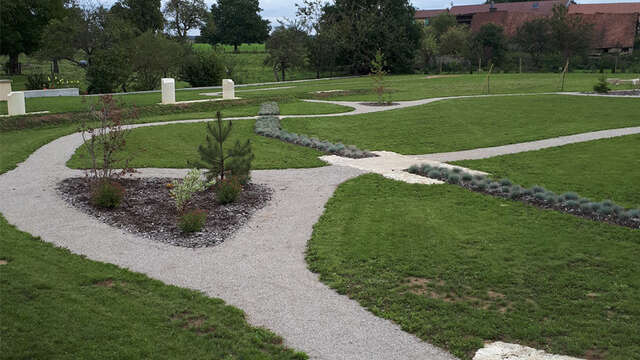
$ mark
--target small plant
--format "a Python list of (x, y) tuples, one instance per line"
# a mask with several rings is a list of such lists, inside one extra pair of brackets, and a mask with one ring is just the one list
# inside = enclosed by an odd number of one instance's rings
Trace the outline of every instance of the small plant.
[(546, 192), (546, 188), (545, 190), (543, 187), (536, 185), (531, 188), (533, 189), (531, 189), (534, 194), (537, 193), (542, 193)]
[(206, 219), (207, 214), (204, 210), (196, 209), (187, 212), (182, 215), (178, 223), (179, 228), (185, 233), (192, 233), (201, 231), (204, 226)]
[(423, 164), (420, 168), (420, 172), (423, 174), (427, 174), (432, 168), (431, 166), (427, 164)]
[(432, 169), (427, 173), (428, 177), (436, 179), (440, 177), (441, 173), (440, 171), (436, 169)]
[(418, 174), (420, 172), (420, 168), (416, 165), (413, 165), (409, 167), (407, 171), (410, 173), (414, 174)]
[(454, 168), (453, 167), (452, 172), (458, 174), (460, 174), (464, 171), (460, 168), (456, 168), (458, 167)]
[(373, 91), (377, 94), (378, 98), (377, 103), (381, 105), (390, 102), (385, 99), (385, 89), (386, 77), (387, 73), (384, 69), (386, 62), (383, 54), (380, 49), (376, 53), (375, 58), (371, 62), (371, 76), (373, 80)]
[(203, 191), (207, 185), (201, 178), (202, 174), (201, 170), (192, 168), (182, 181), (178, 180), (175, 181), (170, 184), (170, 193), (175, 202), (176, 209), (180, 213), (182, 213), (193, 195), (197, 192)]
[(578, 200), (579, 196), (574, 192), (568, 192), (561, 195), (561, 198), (566, 201), (571, 200)]
[(474, 177), (470, 174), (465, 172), (466, 173), (463, 173), (461, 177), (462, 181), (467, 182), (471, 181), (473, 178)]
[(448, 179), (447, 179), (449, 183), (453, 184), (457, 184), (460, 182), (461, 176), (457, 173), (454, 172), (449, 175)]
[(235, 201), (242, 190), (242, 187), (239, 181), (236, 177), (230, 177), (222, 180), (216, 184), (216, 198), (219, 203), (224, 205)]
[(609, 93), (610, 89), (604, 76), (605, 75), (601, 76), (597, 84), (593, 86), (593, 90), (597, 93), (604, 94)]
[(566, 206), (570, 208), (575, 208), (573, 209), (580, 207), (580, 203), (578, 201), (574, 200), (567, 200), (565, 204)]
[(91, 188), (91, 202), (94, 206), (106, 209), (113, 209), (119, 206), (123, 199), (125, 190), (121, 185), (113, 181), (107, 180), (103, 180), (95, 183)]
[(508, 179), (504, 178), (500, 180), (500, 184), (503, 186), (511, 186), (512, 184), (512, 182)]
[(27, 90), (40, 90), (45, 88), (49, 86), (48, 85), (47, 75), (46, 75), (42, 73), (36, 73), (28, 75), (27, 76), (27, 80), (26, 84)]

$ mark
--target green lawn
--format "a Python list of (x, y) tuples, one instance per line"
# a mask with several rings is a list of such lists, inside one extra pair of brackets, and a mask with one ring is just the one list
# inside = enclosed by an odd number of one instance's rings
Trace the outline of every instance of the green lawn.
[(640, 125), (640, 103), (637, 99), (584, 97), (557, 95), (541, 95), (537, 96), (515, 96), (448, 100), (411, 108), (347, 117), (283, 119), (282, 127), (289, 131), (331, 141), (357, 145), (360, 149), (392, 151), (405, 154), (421, 154), (462, 150), (515, 143), (597, 130)]
[[(448, 96), (483, 94), (487, 91), (483, 88), (486, 77), (482, 73), (472, 75), (456, 75), (451, 77), (429, 78), (425, 75), (406, 75), (388, 76), (387, 85), (392, 100), (396, 101)], [(315, 81), (279, 85), (286, 88), (281, 90), (237, 93), (244, 98), (272, 98), (276, 97), (299, 98), (315, 97), (314, 91), (341, 89), (349, 93), (330, 96), (329, 99), (339, 100), (368, 101), (378, 99), (372, 90), (372, 80), (368, 77), (355, 78)], [(534, 93), (559, 91), (559, 74), (497, 74), (492, 77), (492, 93)], [(27, 99), (26, 103), (27, 111), (46, 111), (57, 112), (84, 111), (89, 101), (95, 101), (95, 97), (57, 97)], [(574, 73), (570, 74), (565, 91), (590, 91), (599, 78), (599, 74)], [(160, 103), (160, 93), (117, 95), (123, 102), (129, 105), (145, 106)], [(176, 92), (176, 101), (204, 99), (209, 97), (199, 95), (207, 90), (185, 90)], [(0, 114), (6, 114), (6, 102), (1, 102), (0, 107)], [(241, 89), (269, 88), (275, 85), (256, 86)], [(637, 76), (633, 74), (621, 74), (615, 77), (625, 78)], [(626, 84), (615, 88), (628, 88), (632, 85)]]
[(198, 292), (165, 285), (159, 281), (107, 264), (91, 261), (62, 249), (56, 248), (14, 228), (0, 215), (0, 258), (5, 265), (0, 265), (0, 310), (2, 339), (0, 349), (3, 358), (20, 359), (202, 359), (305, 359), (306, 355), (289, 350), (282, 345), (282, 339), (267, 330), (249, 326), (242, 311), (224, 304), (222, 300), (209, 298)]
[[(127, 140), (126, 152), (134, 155), (134, 159), (129, 165), (137, 167), (189, 168), (188, 161), (194, 161), (198, 159), (197, 147), (205, 142), (206, 126), (203, 122), (194, 124), (177, 124), (136, 129), (131, 132)], [(255, 121), (251, 120), (234, 121), (232, 133), (226, 144), (229, 149), (237, 140), (244, 141), (250, 138), (255, 158), (251, 168), (259, 169), (306, 168), (323, 166), (326, 164), (317, 158), (323, 154), (316, 150), (283, 142), (278, 140), (264, 137), (254, 134), (253, 129)], [(72, 168), (82, 168), (89, 165), (88, 159), (81, 147), (67, 164)]]
[(591, 198), (596, 201), (608, 199), (629, 207), (640, 207), (640, 188), (638, 184), (640, 177), (640, 135), (631, 135), (622, 137), (572, 144), (564, 146), (479, 160), (471, 160), (454, 162), (458, 165), (491, 173), (497, 179), (506, 177), (517, 183), (528, 187), (538, 184), (557, 193), (572, 191)]
[(374, 175), (364, 175), (340, 186), (314, 230), (307, 257), (311, 270), (319, 273), (323, 282), (354, 299), (377, 315), (396, 321), (403, 329), (469, 360), (484, 341), (514, 342), (555, 353), (623, 360), (640, 359), (640, 271), (636, 265), (640, 254), (640, 231), (592, 221), (553, 211), (546, 211), (519, 203), (471, 192), (456, 186), (445, 185), (429, 186), (404, 184)]

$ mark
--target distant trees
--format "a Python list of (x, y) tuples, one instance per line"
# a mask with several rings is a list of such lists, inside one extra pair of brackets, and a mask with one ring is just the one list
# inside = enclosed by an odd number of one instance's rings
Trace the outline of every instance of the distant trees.
[(271, 65), (275, 74), (278, 70), (281, 74), (281, 80), (285, 82), (286, 71), (287, 69), (299, 67), (303, 66), (305, 62), (305, 55), (306, 51), (305, 46), (307, 43), (307, 34), (294, 24), (288, 26), (281, 24), (273, 32), (265, 44), (268, 54), (264, 64)]
[(111, 13), (127, 21), (136, 27), (140, 34), (149, 31), (162, 31), (164, 27), (164, 18), (161, 11), (160, 0), (118, 0), (111, 8)]
[(204, 22), (207, 18), (207, 9), (204, 0), (169, 0), (162, 11), (167, 19), (167, 29), (171, 32), (175, 33), (177, 39), (181, 41), (185, 41), (190, 30), (199, 28), (203, 26)]
[(586, 53), (590, 46), (593, 30), (593, 25), (585, 22), (583, 18), (579, 15), (569, 15), (566, 6), (556, 5), (553, 9), (553, 15), (549, 18), (550, 34), (549, 41), (552, 49), (560, 53), (566, 62), (572, 56)]
[(507, 50), (507, 42), (501, 26), (491, 23), (489, 23), (482, 26), (479, 30), (473, 37), (471, 46), (474, 53), (477, 54), (482, 61), (487, 64), (491, 64), (500, 65), (504, 57)]
[(239, 45), (243, 43), (262, 42), (268, 38), (270, 29), (269, 22), (261, 17), (259, 13), (261, 11), (258, 0), (219, 0), (211, 6), (211, 12), (205, 23), (201, 28), (201, 35), (204, 40), (214, 45), (219, 43), (233, 45), (236, 53)]
[(549, 41), (551, 31), (549, 23), (546, 18), (538, 18), (525, 23), (518, 28), (514, 41), (520, 49), (530, 55), (536, 69), (540, 66), (540, 60), (543, 54), (549, 51), (550, 47)]

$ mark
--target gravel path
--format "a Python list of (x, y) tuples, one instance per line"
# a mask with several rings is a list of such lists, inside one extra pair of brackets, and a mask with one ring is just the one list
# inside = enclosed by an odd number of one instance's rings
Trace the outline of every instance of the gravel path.
[[(398, 174), (398, 169), (407, 167), (415, 162), (450, 161), (461, 157), (446, 158), (445, 154), (406, 156), (382, 151), (379, 158), (354, 160), (330, 156), (323, 158), (337, 165), (311, 169), (256, 171), (251, 174), (255, 182), (267, 185), (274, 190), (273, 199), (266, 207), (258, 211), (235, 235), (220, 246), (201, 249), (180, 248), (144, 239), (105, 224), (69, 205), (57, 193), (54, 186), (63, 179), (80, 175), (80, 171), (68, 169), (65, 164), (82, 142), (80, 134), (72, 134), (58, 139), (40, 148), (15, 169), (0, 176), (0, 188), (4, 191), (0, 209), (8, 221), (24, 231), (94, 260), (108, 262), (145, 274), (169, 284), (200, 290), (211, 296), (221, 298), (246, 312), (250, 323), (268, 328), (283, 336), (287, 345), (306, 352), (315, 359), (454, 359), (450, 354), (402, 331), (397, 325), (373, 315), (345, 296), (339, 295), (320, 282), (317, 276), (308, 270), (304, 257), (307, 242), (326, 202), (340, 183), (366, 172), (378, 172), (388, 177), (410, 182), (426, 181)], [(628, 128), (577, 135), (522, 144), (508, 145), (494, 154), (509, 153), (640, 132), (640, 128)], [(395, 106), (377, 107), (354, 102), (315, 101), (354, 107), (354, 111), (348, 113), (285, 117), (318, 117), (356, 115), (416, 106), (447, 99), (509, 95), (482, 95), (438, 98), (401, 102)], [(182, 177), (189, 170), (159, 169), (142, 169), (137, 177)], [(174, 123), (203, 122), (211, 118), (135, 125), (129, 127), (159, 126)], [(480, 149), (475, 151), (486, 157), (494, 150)], [(233, 118), (233, 120), (246, 120), (254, 117)]]
[(569, 144), (609, 138), (640, 133), (640, 127), (630, 127), (615, 129), (598, 131), (558, 137), (549, 139), (508, 145), (453, 152), (419, 155), (413, 156), (419, 159), (440, 162), (448, 162), (462, 160), (469, 160), (480, 159), (509, 154), (538, 150), (553, 147), (561, 146)]
[[(403, 331), (393, 323), (375, 316), (345, 296), (339, 295), (319, 281), (317, 275), (310, 272), (304, 258), (307, 242), (326, 202), (340, 183), (363, 173), (355, 168), (332, 166), (312, 169), (256, 171), (252, 174), (254, 181), (271, 187), (274, 191), (272, 201), (264, 208), (255, 213), (246, 225), (220, 246), (195, 250), (176, 247), (144, 239), (105, 224), (69, 205), (56, 193), (55, 186), (60, 180), (82, 173), (65, 167), (65, 163), (82, 141), (78, 133), (58, 139), (40, 148), (14, 170), (0, 176), (0, 184), (3, 194), (0, 210), (9, 221), (20, 229), (94, 260), (107, 262), (145, 274), (169, 284), (200, 290), (213, 297), (218, 297), (245, 311), (251, 324), (269, 328), (284, 338), (286, 345), (304, 351), (314, 359), (452, 359), (451, 355)], [(183, 176), (186, 170), (156, 169), (143, 169), (138, 176)]]

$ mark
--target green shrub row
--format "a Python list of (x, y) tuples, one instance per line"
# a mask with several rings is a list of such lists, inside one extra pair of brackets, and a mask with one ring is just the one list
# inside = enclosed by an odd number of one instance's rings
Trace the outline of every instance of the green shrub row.
[(323, 152), (351, 158), (364, 158), (378, 156), (368, 151), (359, 149), (351, 144), (347, 146), (341, 143), (333, 143), (313, 137), (310, 138), (305, 135), (300, 135), (295, 133), (291, 133), (281, 129), (279, 116), (279, 109), (276, 102), (262, 104), (259, 112), (259, 116), (256, 121), (254, 130), (257, 134), (302, 146), (313, 148)]
[(586, 216), (609, 218), (615, 221), (627, 224), (631, 221), (638, 222), (635, 226), (640, 226), (640, 208), (626, 209), (610, 200), (606, 200), (599, 202), (580, 196), (574, 192), (568, 192), (561, 194), (557, 194), (538, 185), (528, 188), (513, 183), (508, 179), (494, 180), (482, 175), (473, 175), (458, 168), (434, 167), (427, 164), (410, 166), (407, 172), (467, 187), (475, 191), (479, 191), (506, 198), (524, 200), (522, 201), (542, 203), (547, 206), (559, 208), (575, 214)]

